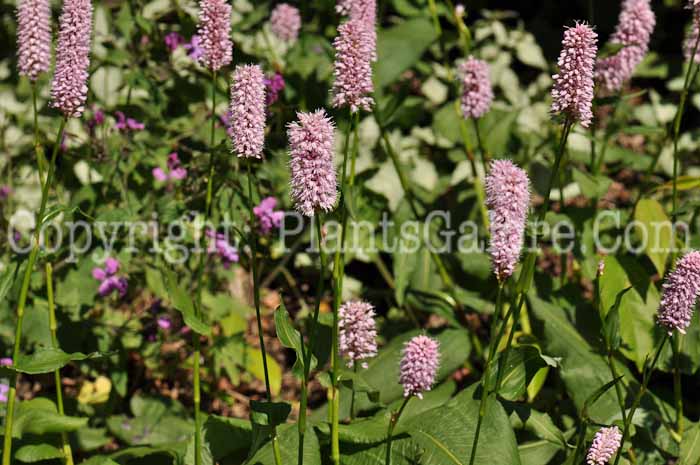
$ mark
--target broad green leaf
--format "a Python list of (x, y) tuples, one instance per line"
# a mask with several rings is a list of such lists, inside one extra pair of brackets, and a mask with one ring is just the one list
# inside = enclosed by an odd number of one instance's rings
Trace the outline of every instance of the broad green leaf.
[[(276, 311), (274, 317), (276, 330), (278, 338), (284, 347), (290, 348), (294, 350), (296, 354), (296, 359), (293, 368), (294, 373), (297, 378), (302, 378), (304, 370), (304, 350), (302, 337), (299, 331), (295, 329), (283, 302)], [(311, 356), (310, 370), (313, 370), (317, 363), (316, 357)], [(320, 333), (319, 327), (315, 330)], [(314, 324), (311, 320), (310, 324)], [(307, 346), (306, 350), (310, 349)]]
[(77, 352), (70, 354), (56, 348), (43, 348), (30, 355), (22, 354), (18, 357), (16, 362), (11, 368), (18, 372), (35, 375), (37, 374), (50, 373), (65, 366), (72, 361), (80, 361), (92, 358), (102, 357), (100, 353), (85, 354)]
[(200, 318), (196, 314), (194, 304), (192, 300), (185, 290), (180, 284), (175, 275), (170, 269), (163, 269), (163, 273), (170, 300), (175, 308), (182, 313), (186, 325), (199, 334), (206, 336), (211, 336), (211, 328)]
[(284, 424), (291, 411), (291, 405), (283, 402), (267, 402), (251, 401), (251, 407), (252, 441), (250, 452), (251, 455), (258, 451), (262, 446), (270, 440), (275, 429)]
[(678, 465), (697, 465), (700, 461), (700, 426), (696, 423), (685, 430), (682, 439), (680, 446), (680, 453)]
[(567, 445), (565, 436), (560, 429), (556, 426), (548, 413), (539, 412), (528, 405), (515, 403), (504, 403), (504, 407), (506, 411), (510, 411), (510, 420), (514, 429), (523, 429), (532, 433), (539, 438), (548, 442), (556, 446), (560, 449), (565, 449)]
[[(277, 430), (282, 462), (284, 464), (293, 464), (297, 463), (298, 456), (299, 442), (297, 427), (295, 424), (281, 425)], [(320, 452), (321, 448), (313, 428), (307, 428), (304, 440), (303, 454), (305, 465), (322, 465)], [(275, 465), (271, 443), (269, 442), (257, 451), (246, 463), (246, 465)]]
[(9, 290), (11, 289), (16, 277), (16, 274), (18, 266), (17, 262), (11, 262), (2, 272), (0, 275), (0, 301), (4, 300)]
[(38, 398), (20, 403), (13, 425), (13, 437), (21, 437), (25, 434), (33, 434), (40, 435), (50, 433), (56, 433), (71, 432), (79, 429), (88, 424), (88, 418), (59, 415), (53, 402), (44, 398)]
[(640, 236), (640, 239), (644, 245), (644, 251), (653, 263), (657, 270), (660, 276), (664, 276), (667, 258), (673, 246), (673, 227), (661, 204), (656, 199), (646, 198), (639, 201), (635, 210), (635, 220), (641, 223), (641, 229), (637, 227), (637, 232)]
[(33, 463), (47, 460), (63, 458), (64, 454), (60, 449), (50, 444), (37, 444), (35, 445), (27, 445), (23, 446), (16, 451), (14, 457), (18, 461), (26, 463)]
[(415, 65), (429, 46), (437, 39), (437, 35), (431, 22), (426, 18), (416, 18), (401, 23), (396, 26), (380, 30), (377, 45), (378, 60), (375, 69), (375, 84), (381, 88), (393, 82), (405, 71)]
[[(508, 400), (514, 400), (526, 394), (526, 390), (528, 385), (540, 368), (547, 366), (545, 360), (541, 357), (539, 349), (533, 346), (523, 345), (512, 349), (508, 356), (507, 365), (501, 368), (502, 374), (501, 387), (499, 391), (499, 395)], [(504, 358), (504, 351), (498, 354), (498, 366), (502, 365)], [(495, 385), (495, 378), (487, 384), (488, 385)], [(491, 373), (496, 376), (498, 370), (491, 370)]]

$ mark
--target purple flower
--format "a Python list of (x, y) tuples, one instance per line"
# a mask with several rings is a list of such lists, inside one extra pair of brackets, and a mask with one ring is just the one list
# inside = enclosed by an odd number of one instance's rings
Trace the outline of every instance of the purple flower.
[(105, 297), (111, 294), (112, 292), (117, 291), (120, 297), (124, 297), (128, 289), (128, 282), (126, 278), (115, 275), (119, 270), (119, 261), (111, 257), (106, 259), (103, 269), (98, 267), (92, 269), (92, 275), (96, 280), (100, 281), (98, 292), (100, 296)]
[(272, 229), (279, 228), (284, 217), (284, 212), (274, 210), (277, 204), (277, 199), (273, 197), (266, 197), (253, 209), (258, 221), (261, 233), (264, 235), (268, 234)]
[(677, 260), (675, 270), (668, 274), (663, 285), (663, 290), (658, 315), (658, 323), (667, 329), (670, 335), (675, 329), (684, 334), (691, 321), (697, 298), (700, 291), (700, 251), (692, 251)]
[(421, 399), (423, 391), (430, 391), (434, 383), (439, 363), (439, 343), (435, 340), (422, 334), (413, 338), (405, 344), (403, 351), (403, 356), (400, 363), (400, 382), (403, 386), (404, 390), (404, 397), (408, 397), (414, 395)]
[(185, 49), (188, 53), (188, 56), (195, 61), (200, 61), (204, 54), (204, 50), (200, 44), (201, 40), (199, 35), (195, 34), (191, 38), (190, 42), (183, 45)]
[(4, 358), (0, 358), (0, 367), (5, 367), (12, 366), (13, 362), (12, 358), (8, 357), (2, 357)]
[(278, 71), (270, 77), (265, 77), (264, 82), (266, 89), (266, 104), (269, 106), (273, 104), (277, 101), (279, 97), (279, 93), (285, 88), (285, 82), (283, 77)]
[(145, 125), (142, 123), (132, 118), (127, 118), (123, 112), (119, 111), (114, 113), (117, 120), (114, 126), (117, 130), (124, 131), (139, 131), (145, 129)]
[(298, 9), (286, 3), (281, 3), (276, 6), (271, 13), (270, 22), (270, 28), (273, 34), (283, 41), (288, 42), (293, 42), (297, 40), (299, 31), (301, 27), (301, 18)]
[(181, 166), (177, 152), (173, 152), (168, 155), (167, 170), (157, 167), (152, 170), (152, 173), (155, 179), (160, 182), (177, 181), (184, 179), (187, 175), (187, 169)]
[(84, 111), (84, 107), (87, 96), (90, 58), (89, 58), (92, 28), (92, 6), (90, 0), (64, 0), (63, 9), (60, 19), (60, 29), (57, 43), (55, 68), (51, 88), (52, 107), (59, 109), (66, 117), (80, 117)]
[(264, 145), (265, 133), (265, 120), (266, 116), (264, 75), (259, 65), (237, 65), (234, 72), (230, 92), (231, 134), (233, 150), (239, 157), (252, 158), (261, 158)]
[(500, 282), (505, 281), (512, 274), (519, 259), (524, 240), (524, 233), (530, 199), (529, 180), (526, 173), (509, 160), (496, 160), (491, 163), (489, 172), (485, 180), (486, 204), (489, 210), (490, 230), (491, 239), (489, 249), (495, 274)]
[(38, 75), (49, 70), (51, 63), (51, 47), (52, 43), (51, 24), (51, 10), (49, 0), (21, 0), (18, 5), (17, 16), (17, 36), (19, 73), (33, 81), (37, 80)]
[(333, 42), (336, 53), (334, 65), (334, 82), (332, 88), (333, 106), (337, 108), (348, 106), (353, 113), (362, 109), (370, 111), (374, 101), (371, 95), (373, 91), (371, 62), (372, 54), (372, 46), (368, 28), (361, 21), (352, 19), (338, 27), (339, 34)]
[(337, 198), (337, 185), (336, 174), (333, 159), (334, 135), (334, 124), (322, 109), (309, 113), (297, 112), (298, 121), (290, 123), (287, 131), (290, 148), (291, 193), (296, 209), (305, 215), (311, 217), (318, 210), (329, 211), (334, 208)]
[(377, 355), (376, 333), (376, 324), (374, 319), (375, 313), (372, 305), (363, 301), (351, 301), (346, 303), (339, 308), (339, 348), (340, 354), (348, 360), (347, 365), (352, 368), (356, 362), (361, 362), (362, 368), (367, 368), (367, 364), (364, 360), (371, 358)]
[(230, 63), (232, 59), (232, 51), (233, 45), (230, 38), (231, 22), (231, 5), (225, 0), (199, 0), (199, 6), (200, 10), (199, 17), (198, 34), (200, 39), (203, 52), (200, 58), (200, 62), (206, 67), (214, 71), (216, 71)]
[(175, 50), (179, 47), (185, 44), (185, 40), (183, 36), (177, 32), (174, 31), (167, 34), (164, 39), (165, 44), (168, 49), (172, 54)]
[(613, 93), (621, 89), (625, 81), (630, 79), (637, 65), (641, 62), (648, 51), (650, 38), (656, 23), (655, 15), (651, 8), (649, 0), (624, 0), (616, 29), (609, 42), (613, 44), (619, 44), (623, 46), (615, 55), (598, 60), (596, 64), (596, 78), (606, 92)]
[(222, 261), (224, 268), (228, 269), (232, 263), (237, 263), (239, 259), (238, 249), (228, 242), (226, 235), (220, 233), (216, 233), (209, 229), (206, 234), (210, 239), (208, 250), (209, 254), (215, 254), (219, 256)]
[(462, 91), (461, 106), (462, 112), (465, 118), (479, 118), (488, 112), (494, 97), (489, 76), (489, 69), (487, 63), (470, 56), (466, 61), (460, 65), (459, 70), (462, 77)]
[(160, 329), (164, 330), (168, 330), (172, 327), (172, 323), (169, 318), (165, 317), (161, 317), (157, 319), (157, 324)]
[(564, 33), (563, 46), (558, 59), (559, 73), (552, 76), (554, 83), (552, 91), (552, 105), (551, 109), (553, 113), (564, 113), (573, 121), (580, 121), (581, 125), (587, 128), (590, 124), (593, 117), (592, 106), (594, 83), (593, 79), (594, 67), (597, 50), (597, 35), (589, 25), (577, 22), (575, 27), (566, 29)]
[(12, 190), (10, 186), (4, 185), (0, 187), (0, 201), (5, 200), (12, 194)]
[(693, 58), (695, 62), (700, 61), (700, 46), (698, 46), (696, 51), (696, 44), (700, 35), (700, 2), (696, 1), (690, 1), (687, 7), (688, 8), (693, 10), (692, 26), (689, 31), (683, 44), (683, 50), (685, 59), (690, 61), (694, 50), (695, 54)]
[(7, 383), (0, 383), (0, 403), (7, 403), (8, 400), (9, 386)]
[(588, 452), (586, 461), (588, 465), (607, 465), (621, 445), (622, 435), (617, 425), (612, 427), (602, 428), (596, 433), (591, 447)]
[(105, 119), (105, 115), (103, 111), (98, 108), (93, 106), (93, 115), (91, 119), (87, 122), (88, 127), (91, 132), (98, 126), (104, 124)]

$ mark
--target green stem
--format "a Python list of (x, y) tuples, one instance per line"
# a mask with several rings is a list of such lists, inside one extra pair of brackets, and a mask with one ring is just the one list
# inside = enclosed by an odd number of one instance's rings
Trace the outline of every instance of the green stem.
[(37, 163), (39, 171), (40, 180), (40, 184), (43, 183), (44, 175), (44, 165), (45, 161), (43, 155), (40, 150), (39, 136), (38, 129), (38, 117), (37, 94), (36, 84), (33, 80), (31, 84), (32, 90), (33, 112), (33, 121), (34, 143), (34, 149), (37, 159)]
[(584, 451), (585, 440), (587, 427), (587, 420), (583, 419), (581, 423), (578, 436), (576, 448), (574, 452), (574, 458), (571, 464), (580, 464), (580, 456)]
[(489, 160), (489, 156), (484, 147), (480, 133), (480, 129), (477, 118), (472, 118), (473, 125), (477, 140), (478, 147), (480, 152), (483, 164), (486, 164)]
[[(353, 384), (351, 390), (350, 416), (350, 418), (352, 421), (355, 417), (355, 399), (356, 395), (354, 383)], [(358, 370), (358, 364), (354, 362), (353, 369), (354, 373), (357, 374)]]
[[(635, 412), (639, 405), (643, 396), (646, 392), (651, 375), (657, 363), (663, 348), (666, 342), (669, 338), (669, 334), (665, 334), (658, 347), (652, 362), (649, 366), (644, 369), (642, 384), (634, 400), (626, 419), (624, 423), (622, 439), (620, 443), (623, 446), (628, 439), (629, 433), (631, 423), (634, 417)], [(622, 455), (622, 447), (620, 447), (616, 455), (613, 465), (618, 465), (619, 462)]]
[[(51, 263), (46, 263), (47, 294), (48, 298), (49, 318), (49, 324), (51, 335), (52, 347), (58, 349), (60, 346), (57, 336), (57, 326), (53, 286), (52, 267)], [(64, 416), (65, 414), (63, 400), (62, 385), (60, 373), (60, 369), (56, 369), (54, 372), (56, 391), (57, 406), (59, 415)], [(65, 465), (73, 465), (74, 463), (70, 443), (67, 435), (64, 431), (61, 435), (62, 445), (64, 456), (64, 461)]]
[[(615, 383), (615, 389), (617, 398), (621, 413), (623, 424), (626, 422), (626, 416), (625, 401), (620, 383)], [(607, 359), (613, 381), (614, 380), (618, 379), (619, 376), (615, 367), (614, 362), (612, 351), (611, 349), (608, 349)]]
[[(194, 407), (195, 411), (195, 465), (201, 465), (202, 457), (201, 430), (202, 426), (201, 405), (201, 381), (200, 377), (201, 351), (201, 342), (199, 333), (193, 332), (193, 345), (194, 349), (193, 360)], [(209, 163), (202, 236), (206, 237), (206, 227), (211, 214), (213, 195), (213, 187), (215, 152), (216, 94), (216, 72), (212, 70), (212, 92), (211, 96), (212, 106), (210, 141)], [(196, 276), (196, 289), (195, 312), (199, 319), (202, 315), (202, 297), (204, 268), (207, 254), (200, 251), (199, 261)]]
[(681, 380), (681, 369), (680, 365), (681, 357), (681, 339), (682, 335), (677, 333), (671, 338), (673, 355), (673, 375), (674, 393), (676, 412), (676, 422), (677, 432), (680, 437), (682, 437), (684, 428), (683, 419), (683, 402)]
[(397, 412), (392, 413), (388, 428), (387, 435), (387, 441), (385, 465), (390, 465), (391, 461), (391, 449), (393, 437), (393, 433), (396, 425), (406, 406), (411, 398), (411, 396), (405, 398)]
[[(325, 273), (327, 266), (327, 259), (322, 247), (322, 234), (321, 219), (320, 214), (317, 214), (316, 229), (317, 242), (319, 250), (320, 263), (319, 282), (316, 297), (316, 302), (308, 342), (308, 346), (305, 350), (304, 357), (304, 376), (302, 382), (302, 386), (298, 424), (299, 439), (298, 460), (298, 465), (303, 465), (304, 458), (303, 449), (306, 427), (306, 423), (308, 399), (308, 386), (310, 370), (310, 364), (315, 344), (318, 327), (318, 321), (322, 296), (324, 291)], [(301, 344), (304, 349), (304, 341), (302, 336)]]
[[(498, 366), (497, 378), (494, 391), (497, 395), (501, 386), (504, 370), (507, 366), (509, 355), (514, 337), (516, 324), (519, 319), (521, 310), (524, 304), (525, 294), (521, 292), (518, 303), (515, 308), (512, 317), (513, 325), (510, 331), (504, 351), (502, 356), (502, 360)], [(507, 327), (508, 321), (507, 319), (503, 321), (503, 327)], [(497, 342), (500, 343), (500, 336)]]
[[(47, 205), (49, 190), (54, 176), (56, 159), (67, 120), (65, 116), (61, 121), (56, 140), (54, 146), (46, 180), (42, 187), (42, 197), (39, 211), (36, 218), (36, 226), (33, 238), (33, 244), (24, 273), (19, 296), (17, 310), (17, 318), (12, 360), (15, 364), (20, 354), (23, 320), (32, 272), (39, 252), (41, 232)], [(10, 465), (12, 456), (12, 430), (16, 400), (17, 372), (13, 371), (10, 376), (6, 418), (4, 432), (2, 465)]]
[(558, 179), (558, 175), (568, 139), (573, 123), (567, 118), (564, 124), (559, 147), (556, 155), (551, 174), (549, 179), (543, 204), (538, 216), (538, 221), (543, 221), (550, 206), (551, 200), (551, 192), (554, 184)]
[(499, 282), (494, 313), (494, 319), (491, 330), (491, 339), (489, 347), (489, 357), (486, 363), (481, 382), (481, 395), (479, 411), (470, 457), (469, 465), (474, 465), (482, 425), (486, 410), (486, 404), (489, 394), (486, 385), (492, 365), (494, 361), (496, 351), (503, 333), (503, 329), (507, 323), (508, 315), (503, 321), (501, 329), (498, 333), (498, 337), (493, 337), (496, 333), (496, 327), (498, 326), (500, 314), (502, 313), (504, 283)]

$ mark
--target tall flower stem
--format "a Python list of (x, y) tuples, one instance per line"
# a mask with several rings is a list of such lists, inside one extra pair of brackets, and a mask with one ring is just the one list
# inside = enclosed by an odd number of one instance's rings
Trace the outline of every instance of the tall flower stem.
[(42, 153), (40, 149), (39, 137), (38, 118), (37, 93), (36, 82), (32, 81), (31, 87), (32, 87), (33, 118), (34, 149), (37, 159), (38, 168), (39, 170), (40, 180), (43, 180), (44, 176), (44, 165), (45, 161)]
[[(49, 324), (51, 335), (52, 345), (56, 350), (60, 347), (57, 335), (57, 327), (55, 307), (53, 285), (52, 267), (51, 263), (46, 263), (45, 267), (46, 271), (48, 304), (49, 312)], [(61, 380), (60, 369), (54, 370), (57, 406), (59, 415), (65, 415), (63, 400), (62, 384)], [(65, 465), (73, 465), (74, 463), (70, 443), (66, 433), (61, 433), (62, 446), (64, 454), (64, 461)]]
[(681, 438), (684, 430), (683, 417), (683, 401), (681, 385), (681, 336), (679, 333), (675, 333), (673, 337), (671, 338), (673, 355), (673, 375), (674, 393), (676, 412), (676, 431)]
[[(643, 374), (642, 384), (633, 402), (623, 426), (623, 435), (620, 444), (624, 445), (628, 438), (631, 423), (634, 417), (634, 415), (646, 391), (652, 373), (657, 363), (663, 348), (669, 338), (669, 334), (664, 334), (663, 338), (659, 344), (651, 364), (645, 367)], [(618, 465), (619, 462), (622, 455), (622, 447), (619, 448), (613, 465)]]
[[(308, 399), (308, 386), (309, 380), (311, 359), (315, 345), (318, 328), (318, 320), (320, 312), (321, 300), (324, 292), (325, 274), (327, 266), (327, 258), (322, 246), (322, 220), (319, 212), (315, 219), (317, 244), (319, 251), (320, 265), (319, 278), (312, 324), (304, 354), (304, 370), (302, 383), (299, 415), (298, 424), (299, 444), (298, 455), (298, 465), (303, 465), (304, 459), (303, 451), (306, 428), (307, 409)], [(304, 341), (302, 336), (301, 346), (304, 348)]]
[[(202, 426), (201, 407), (201, 387), (200, 374), (201, 344), (200, 335), (193, 331), (193, 344), (194, 348), (193, 359), (194, 408), (195, 412), (195, 465), (201, 465), (202, 457), (201, 430)], [(206, 226), (210, 218), (213, 196), (213, 187), (215, 152), (216, 94), (216, 85), (217, 75), (216, 71), (212, 71), (212, 92), (211, 96), (212, 108), (208, 175), (205, 201), (204, 224), (202, 238), (206, 235)], [(195, 311), (198, 318), (202, 318), (202, 297), (204, 268), (207, 254), (200, 251), (200, 256), (196, 276), (196, 294)]]
[[(272, 396), (264, 337), (261, 313), (260, 293), (257, 258), (258, 252), (257, 248), (258, 236), (255, 221), (253, 189), (253, 183), (252, 162), (248, 158), (247, 163), (248, 189), (250, 220), (250, 227), (251, 267), (253, 278), (253, 293), (260, 347), (262, 355), (267, 401), (272, 402)], [(276, 430), (272, 431), (272, 446), (276, 465), (281, 465), (281, 457)]]
[[(60, 124), (45, 182), (43, 183), (40, 208), (36, 218), (36, 225), (33, 237), (33, 243), (23, 277), (17, 307), (17, 318), (12, 360), (16, 362), (20, 353), (23, 320), (32, 272), (38, 256), (40, 245), (41, 232), (48, 201), (49, 189), (52, 183), (55, 171), (55, 163), (68, 117), (63, 117)], [(5, 422), (3, 448), (2, 465), (10, 465), (12, 461), (12, 430), (16, 400), (17, 372), (13, 371), (10, 377), (7, 408)]]
[(504, 318), (501, 330), (496, 338), (496, 329), (498, 326), (503, 307), (503, 293), (504, 283), (499, 282), (494, 313), (494, 320), (491, 329), (491, 339), (489, 347), (489, 356), (482, 376), (481, 385), (481, 395), (479, 411), (470, 457), (469, 465), (474, 465), (475, 461), (477, 448), (480, 436), (481, 428), (486, 411), (486, 407), (487, 399), (489, 395), (486, 384), (495, 356), (497, 348), (503, 332), (502, 330), (507, 322), (508, 315)]
[[(341, 304), (344, 273), (344, 251), (348, 218), (346, 201), (348, 193), (348, 187), (354, 180), (354, 162), (356, 147), (352, 151), (352, 157), (350, 157), (350, 137), (353, 132), (353, 127), (357, 127), (359, 119), (359, 113), (350, 116), (351, 123), (348, 127), (345, 137), (345, 143), (342, 170), (341, 185), (342, 192), (341, 217), (341, 237), (335, 251), (333, 272), (335, 285), (333, 307), (333, 324), (331, 358), (331, 376), (332, 384), (329, 414), (331, 426), (331, 457), (334, 464), (339, 465), (340, 461), (339, 438), (339, 418), (340, 414), (339, 389), (339, 373), (340, 367), (339, 344), (339, 309)], [(348, 179), (348, 159), (353, 157), (350, 179)]]
[(393, 437), (393, 432), (398, 422), (400, 417), (408, 403), (411, 398), (411, 396), (405, 398), (400, 407), (398, 411), (392, 413), (388, 428), (387, 435), (387, 441), (385, 461), (385, 465), (390, 465), (391, 461), (391, 449)]

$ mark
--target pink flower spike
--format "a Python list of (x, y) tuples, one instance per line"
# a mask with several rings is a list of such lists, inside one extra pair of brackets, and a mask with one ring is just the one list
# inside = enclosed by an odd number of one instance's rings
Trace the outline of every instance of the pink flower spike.
[(602, 428), (596, 433), (592, 444), (587, 455), (586, 461), (588, 465), (606, 465), (614, 456), (620, 447), (622, 438), (622, 434), (617, 426)]
[(281, 40), (285, 42), (293, 42), (297, 40), (300, 28), (301, 28), (301, 17), (298, 9), (286, 3), (280, 3), (273, 10), (270, 17), (270, 28), (273, 34)]
[(462, 112), (465, 118), (479, 118), (488, 112), (494, 97), (489, 75), (488, 63), (470, 56), (467, 61), (461, 64), (459, 68), (460, 75), (462, 76), (462, 91), (461, 106)]
[(250, 158), (262, 158), (265, 135), (266, 112), (264, 75), (259, 65), (238, 65), (233, 74), (230, 92), (230, 111), (232, 118), (230, 135), (232, 139), (233, 150), (239, 157)]
[(489, 172), (485, 180), (486, 204), (489, 210), (490, 230), (491, 236), (489, 250), (495, 274), (500, 282), (505, 281), (514, 271), (519, 259), (523, 244), (525, 227), (530, 200), (529, 179), (526, 173), (509, 160), (496, 160), (491, 163)]
[[(695, 62), (700, 62), (700, 45), (696, 48), (696, 44), (700, 35), (700, 2), (691, 0), (686, 8), (693, 10), (692, 26), (689, 31), (683, 44), (683, 51), (685, 59), (689, 61), (693, 58)], [(696, 54), (692, 57), (694, 49)]]
[(298, 121), (290, 123), (287, 131), (290, 149), (291, 189), (291, 196), (297, 210), (303, 214), (310, 217), (314, 215), (317, 210), (328, 212), (334, 208), (337, 198), (337, 184), (335, 168), (333, 159), (334, 137), (335, 126), (324, 110), (320, 109), (310, 113), (297, 112)]
[(204, 66), (214, 71), (217, 71), (231, 62), (233, 45), (230, 38), (231, 24), (231, 5), (225, 0), (199, 0), (199, 6), (200, 10), (199, 19), (198, 33), (202, 51), (201, 62)]
[(164, 182), (168, 180), (168, 176), (164, 171), (162, 168), (158, 167), (154, 168), (153, 168), (152, 172), (153, 176), (156, 180), (160, 182)]
[(350, 301), (342, 305), (339, 309), (339, 349), (341, 356), (347, 359), (347, 366), (352, 368), (358, 361), (364, 369), (368, 367), (366, 360), (377, 355), (376, 333), (376, 324), (374, 319), (375, 313), (372, 305), (363, 301)]
[(435, 340), (422, 334), (411, 339), (404, 347), (402, 359), (400, 363), (400, 382), (403, 386), (404, 390), (404, 397), (409, 397), (414, 395), (420, 399), (423, 399), (423, 392), (430, 391), (435, 381), (436, 376), (439, 364), (439, 343)]
[(56, 61), (54, 74), (51, 87), (51, 105), (59, 110), (67, 117), (80, 117), (84, 111), (88, 90), (88, 84), (92, 27), (92, 5), (90, 0), (64, 0), (63, 9), (60, 19), (60, 27), (56, 52)]
[(558, 61), (559, 73), (552, 76), (554, 83), (552, 91), (552, 103), (551, 112), (556, 113), (563, 113), (574, 122), (579, 121), (583, 127), (588, 128), (593, 118), (592, 107), (594, 84), (593, 78), (597, 47), (597, 35), (589, 25), (577, 22), (573, 28), (567, 28), (564, 33), (563, 46)]
[(671, 335), (674, 330), (678, 330), (681, 334), (685, 334), (687, 328), (690, 324), (698, 296), (700, 292), (700, 251), (693, 250), (676, 261), (675, 270), (669, 273), (664, 281), (662, 295), (657, 320)]
[(377, 38), (376, 28), (377, 14), (377, 0), (339, 0), (336, 9), (339, 13), (348, 16), (350, 20), (356, 20), (363, 24), (368, 31), (371, 51), (370, 55), (373, 62), (377, 60), (376, 46)]
[(358, 20), (351, 20), (337, 27), (339, 34), (335, 39), (333, 43), (336, 53), (334, 68), (334, 82), (332, 88), (333, 104), (334, 108), (348, 107), (354, 113), (360, 110), (370, 111), (375, 101), (371, 96), (374, 90), (372, 79), (371, 59), (372, 55), (372, 45), (369, 30), (365, 24)]
[(51, 9), (49, 0), (20, 0), (17, 12), (17, 36), (19, 73), (32, 81), (36, 80), (38, 75), (49, 70), (51, 63), (51, 47), (52, 43), (51, 22)]

